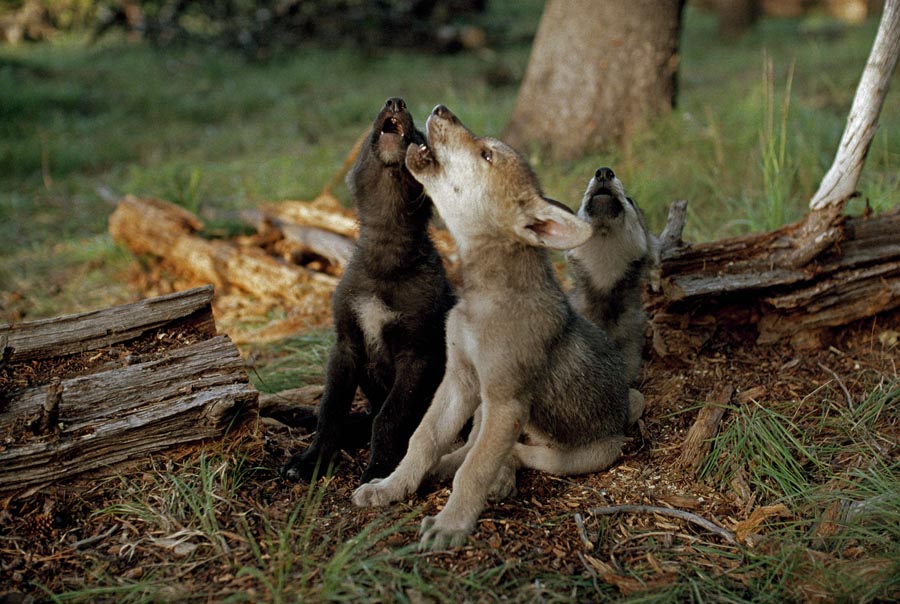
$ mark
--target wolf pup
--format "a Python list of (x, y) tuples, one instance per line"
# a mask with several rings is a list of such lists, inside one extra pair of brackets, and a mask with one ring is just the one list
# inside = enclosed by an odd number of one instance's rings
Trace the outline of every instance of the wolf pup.
[(573, 307), (608, 333), (623, 353), (629, 382), (634, 386), (639, 380), (647, 319), (642, 306), (642, 284), (648, 275), (654, 252), (655, 240), (649, 231), (642, 211), (626, 193), (624, 187), (611, 168), (603, 167), (597, 170), (587, 187), (577, 215), (591, 224), (593, 233), (587, 243), (566, 252), (574, 286), (569, 298)]
[[(535, 174), (520, 154), (496, 139), (475, 137), (446, 107), (438, 105), (427, 121), (428, 145), (410, 146), (405, 162), (413, 175), (423, 183), (458, 245), (463, 283), (458, 289), (458, 301), (447, 321), (447, 371), (430, 408), (411, 438), (406, 456), (388, 478), (359, 486), (352, 498), (357, 506), (378, 506), (407, 497), (430, 472), (440, 467), (465, 421), (474, 415), (476, 420), (444, 510), (422, 521), (420, 547), (436, 549), (461, 545), (473, 530), (486, 501), (513, 469), (523, 466), (557, 474), (579, 474), (605, 469), (620, 455), (625, 427), (634, 413), (629, 404), (629, 391), (622, 354), (602, 329), (575, 313), (558, 283), (546, 249), (569, 249), (585, 243), (592, 234), (591, 226), (562, 205), (543, 196)], [(518, 441), (524, 432), (529, 444)]]
[(376, 117), (373, 128), (346, 180), (358, 208), (359, 234), (352, 257), (331, 300), (336, 337), (328, 362), (325, 391), (319, 405), (317, 429), (312, 443), (305, 452), (293, 456), (281, 469), (282, 476), (291, 479), (309, 478), (318, 464), (323, 472), (340, 448), (347, 431), (359, 430), (349, 419), (349, 410), (358, 385), (367, 399), (370, 413), (370, 457), (362, 481), (387, 475), (403, 457), (410, 436), (415, 430), (441, 381), (445, 366), (445, 320), (455, 300), (439, 255), (427, 232), (433, 204), (404, 165), (407, 146), (424, 143), (425, 137), (416, 127), (403, 99), (391, 97)]

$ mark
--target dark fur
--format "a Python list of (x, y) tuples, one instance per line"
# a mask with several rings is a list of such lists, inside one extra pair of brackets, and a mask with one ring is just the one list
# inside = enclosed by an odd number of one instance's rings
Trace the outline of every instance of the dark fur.
[[(374, 123), (372, 131), (346, 181), (358, 208), (360, 231), (354, 253), (335, 292), (332, 303), (336, 340), (328, 360), (326, 391), (320, 403), (316, 436), (307, 451), (293, 456), (281, 470), (283, 476), (293, 479), (311, 476), (318, 462), (323, 472), (340, 448), (346, 430), (354, 430), (347, 416), (358, 385), (369, 402), (371, 423), (370, 461), (362, 478), (363, 482), (390, 474), (405, 453), (408, 441), (425, 412), (443, 376), (445, 364), (445, 319), (455, 300), (438, 253), (426, 231), (432, 214), (432, 202), (404, 165), (405, 149), (410, 143), (423, 144), (425, 136), (417, 130), (402, 99), (389, 99)], [(359, 316), (359, 304), (374, 297), (391, 316), (379, 328), (377, 341), (365, 337), (366, 323), (379, 313)], [(402, 130), (402, 135), (381, 131), (393, 118)]]

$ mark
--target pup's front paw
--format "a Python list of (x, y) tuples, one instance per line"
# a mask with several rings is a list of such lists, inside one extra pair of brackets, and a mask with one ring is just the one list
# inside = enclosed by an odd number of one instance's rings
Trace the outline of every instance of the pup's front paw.
[(412, 142), (407, 148), (405, 161), (407, 166), (413, 173), (420, 172), (425, 169), (432, 166), (436, 163), (434, 156), (429, 148), (424, 144), (417, 145)]
[(471, 533), (473, 529), (466, 527), (454, 527), (446, 526), (441, 522), (440, 513), (436, 516), (425, 517), (422, 521), (420, 529), (420, 540), (418, 548), (421, 551), (429, 550), (436, 551), (459, 547), (463, 546), (466, 542), (468, 537)]
[(358, 487), (354, 492), (351, 498), (353, 504), (359, 507), (381, 507), (400, 499), (406, 494), (396, 490), (388, 479), (373, 479), (372, 481)]
[(332, 455), (322, 455), (319, 449), (309, 449), (303, 453), (292, 456), (278, 471), (282, 478), (293, 481), (312, 481), (313, 477), (324, 475), (328, 469), (330, 463), (334, 456)]

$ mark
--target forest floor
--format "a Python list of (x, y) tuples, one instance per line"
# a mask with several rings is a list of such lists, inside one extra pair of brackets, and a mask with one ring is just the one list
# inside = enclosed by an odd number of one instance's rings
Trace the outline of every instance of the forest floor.
[[(426, 485), (406, 501), (380, 510), (354, 509), (349, 499), (366, 461), (365, 451), (346, 453), (331, 475), (312, 484), (283, 482), (275, 471), (288, 455), (308, 444), (309, 435), (270, 420), (254, 419), (218, 443), (162, 456), (103, 478), (79, 481), (0, 503), (0, 586), (44, 601), (109, 602), (460, 601), (773, 601), (885, 601), (900, 598), (900, 489), (900, 382), (897, 371), (900, 312), (841, 329), (828, 349), (801, 354), (786, 346), (759, 347), (724, 335), (679, 367), (649, 360), (643, 389), (648, 405), (620, 461), (604, 473), (562, 478), (528, 470), (519, 473), (517, 494), (487, 507), (466, 547), (451, 551), (418, 553), (416, 529), (423, 516), (436, 514), (447, 499), (450, 485)], [(681, 463), (682, 442), (699, 409), (729, 385), (734, 391), (710, 453), (698, 457), (699, 473)], [(725, 530), (710, 530), (688, 519), (650, 512), (595, 513), (596, 508), (628, 504), (659, 506), (693, 514)], [(256, 355), (254, 362), (265, 366), (276, 360)], [(326, 347), (329, 335), (313, 331)]]

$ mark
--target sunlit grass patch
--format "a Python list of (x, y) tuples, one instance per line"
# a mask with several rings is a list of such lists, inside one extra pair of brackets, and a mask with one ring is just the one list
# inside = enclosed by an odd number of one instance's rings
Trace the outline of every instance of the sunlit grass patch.
[(879, 384), (859, 402), (846, 397), (836, 385), (830, 395), (821, 389), (809, 395), (814, 404), (804, 401), (780, 404), (751, 402), (730, 409), (730, 418), (715, 439), (701, 474), (728, 491), (736, 480), (745, 480), (752, 491), (756, 506), (783, 505), (783, 512), (776, 513), (759, 528), (741, 572), (749, 579), (748, 587), (755, 593), (779, 594), (788, 600), (804, 600), (818, 594), (864, 602), (900, 595), (900, 582), (897, 578), (900, 557), (900, 465), (885, 455), (895, 443), (890, 436), (900, 420), (897, 404), (900, 388), (895, 380)]
[(251, 381), (261, 392), (276, 392), (290, 388), (295, 388), (314, 383), (321, 383), (324, 375), (329, 351), (334, 340), (333, 330), (329, 329), (308, 330), (302, 334), (262, 347), (248, 347), (246, 355), (251, 361)]

